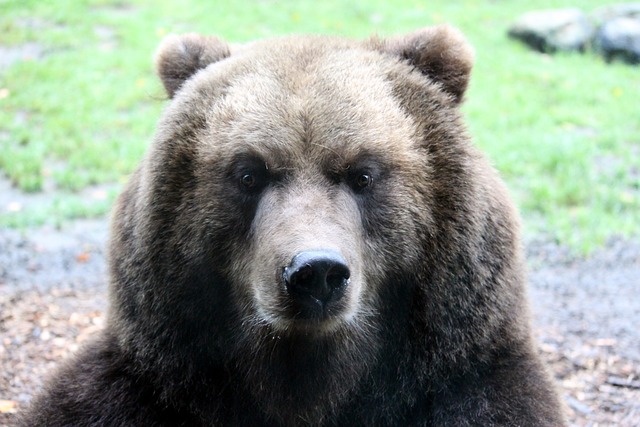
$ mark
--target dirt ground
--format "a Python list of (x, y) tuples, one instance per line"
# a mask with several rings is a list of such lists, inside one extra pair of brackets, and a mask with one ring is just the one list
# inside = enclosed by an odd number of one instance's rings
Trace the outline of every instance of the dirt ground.
[[(553, 244), (536, 241), (526, 244), (530, 268), (530, 292), (535, 326), (542, 353), (555, 376), (565, 402), (570, 423), (576, 426), (640, 426), (640, 297), (640, 240), (614, 240), (587, 259), (573, 257), (569, 251)], [(26, 236), (11, 230), (0, 230), (0, 362), (0, 426), (11, 426), (15, 421), (16, 413), (26, 405), (58, 362), (78, 349), (86, 339), (103, 326), (107, 302), (104, 251), (108, 228), (105, 220), (77, 221), (61, 230), (46, 228), (31, 231)]]

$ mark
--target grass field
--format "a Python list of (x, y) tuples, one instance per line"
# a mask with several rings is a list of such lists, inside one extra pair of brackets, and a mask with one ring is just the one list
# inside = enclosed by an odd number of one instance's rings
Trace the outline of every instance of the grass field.
[(163, 92), (153, 72), (151, 56), (162, 37), (170, 32), (199, 32), (216, 34), (234, 42), (294, 32), (332, 33), (358, 37), (399, 33), (446, 21), (462, 28), (477, 50), (476, 65), (464, 110), (476, 141), (502, 173), (523, 213), (528, 235), (543, 233), (582, 252), (595, 248), (612, 235), (639, 235), (640, 223), (640, 69), (620, 64), (608, 65), (594, 55), (565, 54), (552, 57), (534, 53), (506, 37), (506, 28), (515, 17), (533, 7), (538, 9), (576, 6), (588, 12), (603, 4), (599, 1), (538, 1), (534, 7), (530, 1), (393, 1), (274, 1), (162, 1), (0, 0), (0, 55), (7, 52), (34, 51), (33, 57), (15, 61), (0, 69), (0, 171), (24, 192), (55, 192), (55, 197), (35, 208), (9, 211), (0, 205), (0, 226), (25, 226), (105, 213), (117, 191), (109, 191), (106, 202), (85, 201), (80, 191), (89, 186), (123, 182), (141, 158), (165, 101)]

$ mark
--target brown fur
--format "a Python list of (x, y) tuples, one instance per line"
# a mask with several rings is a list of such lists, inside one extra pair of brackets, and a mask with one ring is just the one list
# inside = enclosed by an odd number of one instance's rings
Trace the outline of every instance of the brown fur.
[[(192, 35), (170, 38), (159, 47), (156, 67), (172, 101), (159, 124), (154, 143), (114, 209), (110, 259), (111, 277), (109, 322), (103, 335), (57, 374), (27, 416), (25, 424), (72, 425), (537, 425), (556, 426), (564, 423), (556, 393), (538, 357), (531, 338), (517, 215), (501, 182), (480, 153), (470, 143), (458, 108), (466, 89), (473, 53), (457, 30), (437, 26), (389, 40), (373, 39), (361, 42), (325, 37), (292, 37), (256, 42), (231, 48), (218, 39)], [(318, 321), (297, 319), (279, 273), (298, 252), (321, 248), (341, 253), (352, 271), (345, 294), (331, 316)], [(249, 191), (238, 182), (248, 172), (263, 184)], [(354, 184), (363, 173), (374, 179), (364, 190)]]

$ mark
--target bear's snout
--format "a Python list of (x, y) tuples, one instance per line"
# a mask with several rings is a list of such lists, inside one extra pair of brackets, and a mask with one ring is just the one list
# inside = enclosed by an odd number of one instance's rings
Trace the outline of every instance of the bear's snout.
[(319, 319), (332, 314), (330, 307), (341, 299), (349, 282), (350, 271), (346, 261), (339, 253), (333, 250), (320, 249), (300, 252), (292, 258), (290, 265), (284, 268), (282, 276), (286, 291), (296, 306), (296, 317), (307, 319)]

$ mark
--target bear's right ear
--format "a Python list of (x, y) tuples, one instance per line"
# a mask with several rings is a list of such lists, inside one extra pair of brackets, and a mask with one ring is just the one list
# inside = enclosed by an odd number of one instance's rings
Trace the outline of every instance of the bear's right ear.
[(157, 50), (155, 56), (155, 64), (157, 72), (169, 97), (172, 98), (185, 81), (199, 70), (212, 63), (222, 60), (230, 55), (229, 47), (227, 43), (213, 36), (204, 36), (199, 34), (191, 33), (182, 35), (170, 35), (164, 38)]
[(472, 48), (460, 31), (448, 25), (439, 25), (418, 30), (407, 35), (389, 39), (382, 45), (382, 49), (407, 61), (432, 80), (440, 84), (444, 91), (452, 95), (455, 102), (459, 104), (462, 100), (467, 87), (474, 59), (474, 53)]

